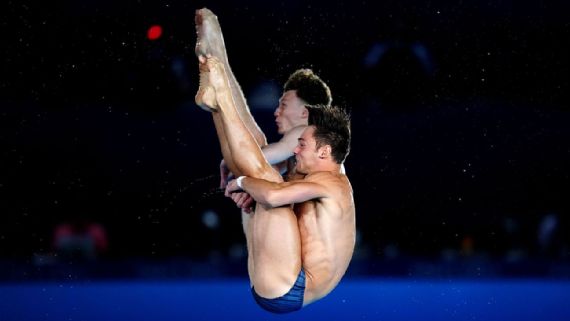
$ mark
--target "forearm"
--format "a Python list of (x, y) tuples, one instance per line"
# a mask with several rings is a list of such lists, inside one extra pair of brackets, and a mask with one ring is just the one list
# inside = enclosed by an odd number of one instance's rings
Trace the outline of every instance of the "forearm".
[(280, 184), (261, 179), (250, 177), (242, 177), (240, 181), (239, 185), (241, 189), (248, 193), (255, 201), (261, 204), (272, 207), (277, 207), (283, 204), (277, 204), (274, 199), (275, 191), (280, 190)]
[(277, 142), (268, 145), (263, 147), (262, 150), (265, 157), (270, 164), (275, 165), (285, 161), (294, 155), (294, 150), (298, 143), (298, 139), (301, 135), (306, 126), (299, 126), (292, 129), (288, 132)]
[[(244, 176), (240, 176), (239, 178), (228, 183), (226, 190), (226, 196), (231, 197), (235, 192), (244, 191), (248, 193), (252, 198), (260, 204), (266, 207), (278, 207), (290, 204), (301, 203), (309, 200), (329, 197), (328, 187), (324, 184), (318, 183), (315, 181), (310, 182), (305, 180), (301, 181), (285, 182), (272, 182), (267, 180)], [(328, 173), (329, 177), (332, 174)]]
[(272, 165), (278, 165), (293, 156), (293, 148), (282, 147), (277, 143), (273, 144), (270, 144), (263, 147), (262, 151), (268, 163)]

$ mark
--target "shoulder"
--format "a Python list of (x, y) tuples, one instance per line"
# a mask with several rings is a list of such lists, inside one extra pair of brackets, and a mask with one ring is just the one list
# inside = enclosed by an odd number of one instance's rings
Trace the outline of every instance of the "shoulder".
[(331, 184), (343, 184), (346, 180), (346, 176), (342, 174), (328, 171), (321, 171), (319, 172), (315, 172), (307, 175), (303, 180), (316, 183), (329, 186)]
[(345, 174), (326, 171), (320, 172), (315, 172), (308, 175), (303, 179), (306, 181), (311, 182), (322, 186), (329, 191), (336, 190), (340, 191), (342, 193), (352, 193), (352, 187), (350, 182), (348, 178)]

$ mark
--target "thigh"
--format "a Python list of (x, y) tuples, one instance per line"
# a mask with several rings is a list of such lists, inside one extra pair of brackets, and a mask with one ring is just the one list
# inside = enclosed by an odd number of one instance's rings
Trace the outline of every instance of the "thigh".
[(277, 297), (287, 293), (294, 283), (300, 271), (302, 262), (301, 257), (301, 243), (297, 220), (291, 207), (267, 208), (257, 204), (251, 231), (252, 250), (254, 274), (252, 280), (258, 294), (267, 298)]

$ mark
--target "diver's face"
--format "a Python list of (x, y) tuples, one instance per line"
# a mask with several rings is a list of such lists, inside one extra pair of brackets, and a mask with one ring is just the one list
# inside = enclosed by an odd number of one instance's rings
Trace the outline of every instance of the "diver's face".
[(298, 97), (295, 90), (289, 90), (284, 93), (280, 99), (278, 108), (274, 111), (275, 120), (277, 127), (278, 133), (283, 135), (295, 127), (308, 124), (308, 112), (303, 101)]
[(312, 168), (316, 165), (319, 158), (317, 145), (314, 136), (315, 126), (308, 126), (303, 132), (301, 136), (298, 140), (298, 144), (294, 151), (296, 162), (296, 172), (305, 175), (310, 173)]

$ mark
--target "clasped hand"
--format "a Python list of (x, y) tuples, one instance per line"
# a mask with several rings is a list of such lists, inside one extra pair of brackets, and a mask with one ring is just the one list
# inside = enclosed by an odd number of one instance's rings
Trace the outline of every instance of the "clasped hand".
[(247, 193), (242, 191), (237, 184), (236, 180), (231, 178), (235, 177), (229, 170), (224, 160), (222, 160), (220, 164), (220, 174), (221, 178), (220, 183), (220, 188), (225, 189), (225, 196), (232, 199), (238, 208), (240, 208), (245, 212), (250, 214), (253, 210), (252, 206), (254, 202), (253, 198)]

